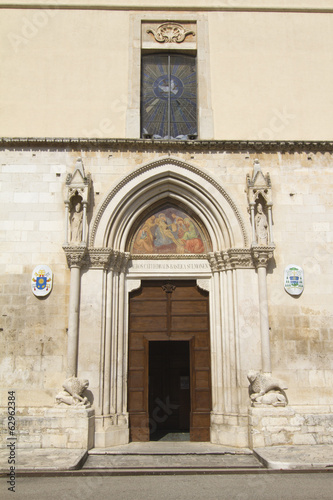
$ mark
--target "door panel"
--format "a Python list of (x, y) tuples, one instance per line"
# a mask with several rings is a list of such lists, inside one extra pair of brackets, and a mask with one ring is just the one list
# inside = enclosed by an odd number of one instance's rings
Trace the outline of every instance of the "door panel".
[[(149, 441), (149, 418), (151, 428), (157, 416), (159, 428), (177, 429), (181, 430), (190, 427), (191, 441), (209, 441), (210, 427), (211, 395), (209, 317), (209, 306), (208, 293), (199, 290), (194, 281), (147, 281), (142, 283), (141, 289), (132, 293), (130, 297), (129, 343), (128, 409), (130, 417), (130, 434), (132, 441)], [(163, 405), (169, 402), (171, 406), (167, 411)], [(185, 354), (189, 350), (189, 358)]]

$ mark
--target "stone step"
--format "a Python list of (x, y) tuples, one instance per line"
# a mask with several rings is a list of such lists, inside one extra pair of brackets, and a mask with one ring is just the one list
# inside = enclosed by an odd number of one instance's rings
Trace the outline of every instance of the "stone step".
[(236, 449), (213, 445), (209, 443), (151, 443), (131, 443), (128, 445), (105, 449), (94, 449), (89, 451), (87, 459), (82, 470), (139, 471), (154, 471), (187, 470), (191, 471), (196, 470), (248, 469), (259, 469), (264, 467), (249, 449)]

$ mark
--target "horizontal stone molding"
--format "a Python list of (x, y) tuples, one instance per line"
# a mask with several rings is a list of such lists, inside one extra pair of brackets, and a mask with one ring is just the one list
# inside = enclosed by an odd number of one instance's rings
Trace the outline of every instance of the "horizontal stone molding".
[(152, 261), (157, 263), (160, 261), (174, 261), (183, 262), (195, 260), (207, 261), (212, 271), (216, 272), (234, 269), (251, 269), (266, 266), (268, 262), (273, 256), (275, 246), (260, 246), (249, 248), (233, 248), (216, 252), (211, 252), (206, 255), (146, 255), (132, 255), (128, 252), (117, 251), (110, 248), (78, 247), (68, 245), (63, 247), (66, 254), (69, 267), (85, 267), (98, 269), (113, 270), (117, 272), (126, 272), (130, 261)]
[[(289, 0), (287, 5), (283, 0), (258, 0), (254, 1), (244, 0), (222, 0), (217, 2), (216, 0), (210, 0), (206, 2), (198, 0), (194, 2), (190, 0), (185, 0), (180, 4), (177, 0), (168, 2), (167, 10), (196, 11), (241, 11), (296, 12), (332, 12), (333, 10), (330, 0), (309, 0), (306, 2), (299, 0)], [(24, 0), (4, 1), (0, 8), (26, 8), (42, 9), (51, 8), (62, 9), (121, 10), (126, 10), (130, 9), (134, 11), (150, 10), (151, 11), (162, 11), (166, 8), (164, 3), (151, 0), (129, 0), (121, 2), (102, 0), (53, 0), (48, 1)]]
[[(145, 255), (132, 255), (128, 252), (123, 252), (110, 248), (78, 247), (70, 246), (63, 246), (67, 259), (69, 267), (85, 267), (97, 269), (113, 270), (117, 272), (126, 272), (130, 263), (143, 261), (144, 262), (152, 261), (157, 263), (161, 261), (166, 262), (176, 261), (180, 264), (175, 265), (178, 269), (182, 262), (198, 260), (207, 262), (207, 269), (211, 269), (214, 272), (236, 269), (254, 269), (254, 268), (267, 265), (269, 259), (273, 257), (274, 246), (265, 247), (239, 248), (233, 248), (216, 252), (211, 252), (206, 255)], [(141, 268), (136, 265), (135, 267), (138, 271)]]
[(240, 153), (279, 153), (333, 153), (333, 141), (246, 141), (230, 140), (226, 141), (220, 140), (164, 140), (142, 139), (122, 139), (116, 138), (112, 139), (102, 138), (54, 138), (50, 137), (46, 138), (15, 138), (5, 137), (0, 139), (0, 148), (11, 149), (31, 148), (52, 150), (65, 149), (72, 151), (83, 150), (103, 150), (122, 149), (125, 151), (145, 151), (160, 150), (177, 152), (178, 151), (206, 151)]

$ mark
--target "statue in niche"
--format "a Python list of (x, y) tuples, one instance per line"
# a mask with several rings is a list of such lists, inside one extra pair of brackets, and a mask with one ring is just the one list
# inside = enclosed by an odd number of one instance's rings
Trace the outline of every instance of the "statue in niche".
[(74, 207), (74, 211), (71, 217), (71, 243), (78, 244), (82, 241), (82, 233), (83, 217), (82, 206), (81, 202), (77, 202)]
[(279, 380), (273, 378), (267, 374), (263, 374), (257, 371), (250, 370), (247, 375), (247, 377), (250, 383), (249, 388), (249, 393), (252, 406), (257, 407), (263, 405), (268, 405), (276, 407), (281, 406), (285, 406), (289, 403), (285, 391), (287, 388), (285, 384)]
[(77, 407), (81, 407), (90, 408), (90, 403), (85, 395), (83, 396), (84, 391), (88, 388), (89, 384), (89, 380), (82, 380), (75, 377), (71, 377), (66, 379), (62, 386), (65, 390), (58, 393), (56, 399), (57, 404), (59, 404)]
[(257, 208), (257, 213), (255, 217), (255, 224), (257, 240), (258, 245), (260, 245), (264, 246), (268, 244), (268, 225), (266, 216), (263, 211), (263, 207), (262, 207), (261, 203), (258, 203)]

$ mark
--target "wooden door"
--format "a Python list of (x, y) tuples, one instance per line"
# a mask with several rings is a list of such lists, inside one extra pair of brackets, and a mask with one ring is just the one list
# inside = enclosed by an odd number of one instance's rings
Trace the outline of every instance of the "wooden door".
[[(180, 362), (181, 358), (176, 354), (181, 348), (177, 342), (182, 342), (189, 347), (190, 437), (191, 441), (210, 441), (211, 387), (210, 364), (209, 313), (208, 293), (199, 290), (194, 281), (178, 281), (143, 281), (140, 290), (132, 292), (130, 299), (129, 340), (128, 408), (130, 419), (130, 435), (132, 441), (148, 441), (150, 437), (150, 429), (154, 424), (153, 408), (149, 404), (149, 367), (155, 378), (159, 376), (153, 370), (158, 361), (149, 361), (149, 355), (162, 358), (162, 363), (171, 365), (167, 371), (159, 377), (168, 377), (174, 380), (175, 387), (186, 387), (186, 366)], [(181, 417), (175, 410), (172, 425), (180, 427), (186, 424), (186, 416), (184, 411)], [(158, 347), (151, 347), (156, 342), (169, 342), (173, 345), (167, 349), (163, 348), (166, 344), (160, 344), (160, 350), (158, 355)]]

